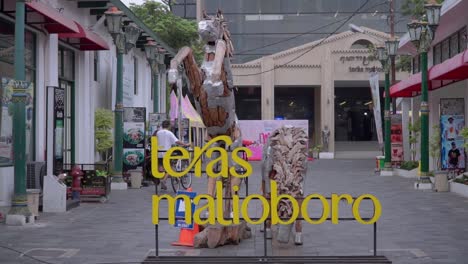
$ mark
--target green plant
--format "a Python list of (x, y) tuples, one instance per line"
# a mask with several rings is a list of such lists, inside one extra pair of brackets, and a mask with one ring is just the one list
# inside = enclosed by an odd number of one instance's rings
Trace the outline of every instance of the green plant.
[(457, 178), (453, 180), (454, 182), (463, 184), (468, 185), (468, 176), (463, 175), (461, 178)]
[(468, 127), (466, 127), (461, 130), (461, 134), (465, 141), (464, 146), (465, 150), (468, 150)]
[(113, 142), (111, 130), (112, 130), (114, 120), (112, 111), (105, 109), (97, 109), (95, 112), (95, 148), (97, 152), (101, 154), (101, 158), (107, 161), (108, 151), (113, 147)]
[(441, 139), (440, 126), (438, 125), (434, 125), (433, 128), (433, 134), (430, 140), (429, 148), (430, 150), (430, 156), (432, 157), (434, 165), (437, 170), (440, 170), (441, 165), (440, 163), (441, 143)]
[(319, 153), (322, 149), (323, 148), (322, 145), (318, 145), (314, 147), (313, 150), (315, 152)]
[(418, 168), (419, 164), (419, 162), (415, 161), (405, 161), (401, 163), (400, 168), (400, 169), (407, 170), (412, 170)]
[(421, 123), (419, 118), (417, 121), (413, 123), (410, 121), (408, 125), (408, 129), (410, 133), (409, 137), (409, 141), (412, 155), (411, 160), (415, 162), (416, 158), (417, 149), (416, 149), (419, 137), (419, 135), (421, 128)]
[(108, 175), (107, 171), (100, 170), (96, 170), (96, 176), (99, 177), (107, 177)]

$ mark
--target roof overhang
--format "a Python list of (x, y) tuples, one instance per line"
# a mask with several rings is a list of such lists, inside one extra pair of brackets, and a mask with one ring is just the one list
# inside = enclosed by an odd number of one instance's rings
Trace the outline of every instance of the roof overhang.
[(76, 47), (81, 50), (108, 50), (110, 49), (106, 41), (102, 37), (95, 33), (89, 30), (83, 28), (79, 23), (75, 22), (75, 23), (79, 29), (79, 33), (65, 33), (59, 34), (59, 38), (64, 38), (69, 39), (69, 44)]
[(32, 1), (25, 3), (26, 8), (29, 10), (28, 15), (28, 24), (42, 24), (49, 34), (61, 33), (78, 33), (79, 29), (73, 20), (66, 17), (57, 10), (56, 9), (41, 2)]

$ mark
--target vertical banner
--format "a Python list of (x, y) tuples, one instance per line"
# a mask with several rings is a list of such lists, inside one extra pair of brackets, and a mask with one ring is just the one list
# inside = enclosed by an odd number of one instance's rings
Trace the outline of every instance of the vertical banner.
[(404, 160), (403, 141), (402, 115), (400, 114), (395, 114), (391, 115), (391, 157), (392, 163), (396, 163), (398, 165)]
[(166, 113), (150, 113), (149, 116), (149, 128), (150, 136), (154, 134), (156, 132), (161, 129), (162, 122), (165, 120), (166, 120)]
[(139, 167), (143, 168), (145, 157), (145, 134), (146, 112), (146, 108), (142, 107), (125, 107), (124, 110), (123, 123), (124, 121), (123, 146), (123, 171), (133, 170)]
[[(13, 162), (13, 105), (11, 101), (12, 100), (13, 90), (17, 85), (15, 80), (10, 78), (1, 78), (0, 89), (0, 160), (0, 164), (7, 164)], [(30, 151), (32, 146), (31, 143), (33, 112), (33, 106), (34, 96), (33, 83), (21, 81), (22, 84), (27, 84), (26, 95), (27, 93), (26, 110), (26, 154), (31, 155)]]
[(372, 72), (369, 80), (370, 82), (370, 87), (372, 96), (373, 106), (374, 117), (377, 135), (380, 148), (381, 149), (383, 149), (383, 143), (384, 145), (383, 138), (382, 124), (381, 111), (380, 97), (379, 78), (379, 74), (376, 72)]
[(464, 114), (465, 110), (464, 102), (464, 98), (457, 98), (455, 99), (441, 99), (440, 104), (440, 108), (441, 114), (440, 118), (441, 136), (441, 159), (442, 169), (460, 169), (464, 170), (466, 166), (465, 163), (465, 159), (464, 140), (461, 134), (460, 134), (465, 125), (465, 118)]

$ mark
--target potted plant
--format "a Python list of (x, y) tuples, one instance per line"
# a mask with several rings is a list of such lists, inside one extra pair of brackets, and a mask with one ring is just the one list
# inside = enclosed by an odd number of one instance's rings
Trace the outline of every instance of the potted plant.
[(419, 162), (417, 161), (403, 161), (398, 169), (395, 169), (396, 172), (398, 176), (404, 177), (407, 178), (415, 178), (418, 176), (418, 172)]
[(319, 153), (321, 152), (322, 146), (320, 145), (318, 145), (314, 147), (312, 151), (313, 151), (313, 158), (318, 159), (319, 157)]
[(433, 161), (434, 171), (430, 173), (429, 174), (432, 183), (435, 183), (434, 175), (445, 175), (446, 178), (446, 172), (441, 170), (441, 161), (440, 157), (441, 149), (441, 139), (440, 126), (438, 125), (434, 125), (433, 128), (433, 134), (430, 140), (429, 149), (430, 155)]

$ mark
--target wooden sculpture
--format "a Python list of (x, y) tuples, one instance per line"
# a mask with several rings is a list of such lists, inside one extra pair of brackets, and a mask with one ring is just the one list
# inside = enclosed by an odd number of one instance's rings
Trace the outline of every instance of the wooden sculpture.
[[(242, 146), (242, 139), (235, 108), (233, 79), (231, 70), (230, 61), (233, 55), (233, 47), (227, 25), (222, 13), (219, 9), (215, 16), (208, 16), (204, 11), (203, 18), (198, 25), (198, 32), (201, 38), (205, 43), (205, 51), (203, 63), (199, 69), (191, 48), (182, 47), (171, 62), (168, 77), (169, 83), (181, 85), (179, 70), (181, 63), (189, 83), (189, 90), (194, 98), (196, 108), (207, 128), (208, 140), (223, 135), (229, 136), (233, 142), (230, 149)], [(241, 224), (223, 227), (217, 226), (200, 227), (204, 230), (195, 237), (195, 247), (214, 247), (230, 243), (237, 243), (242, 239), (250, 237), (250, 228), (242, 221)], [(241, 179), (228, 175), (225, 181), (224, 190), (224, 198), (232, 197), (232, 186), (239, 186)], [(217, 178), (208, 177), (208, 194), (214, 197)], [(231, 201), (226, 198), (223, 214), (226, 219), (231, 216)], [(223, 142), (219, 142), (218, 146), (224, 147)]]

